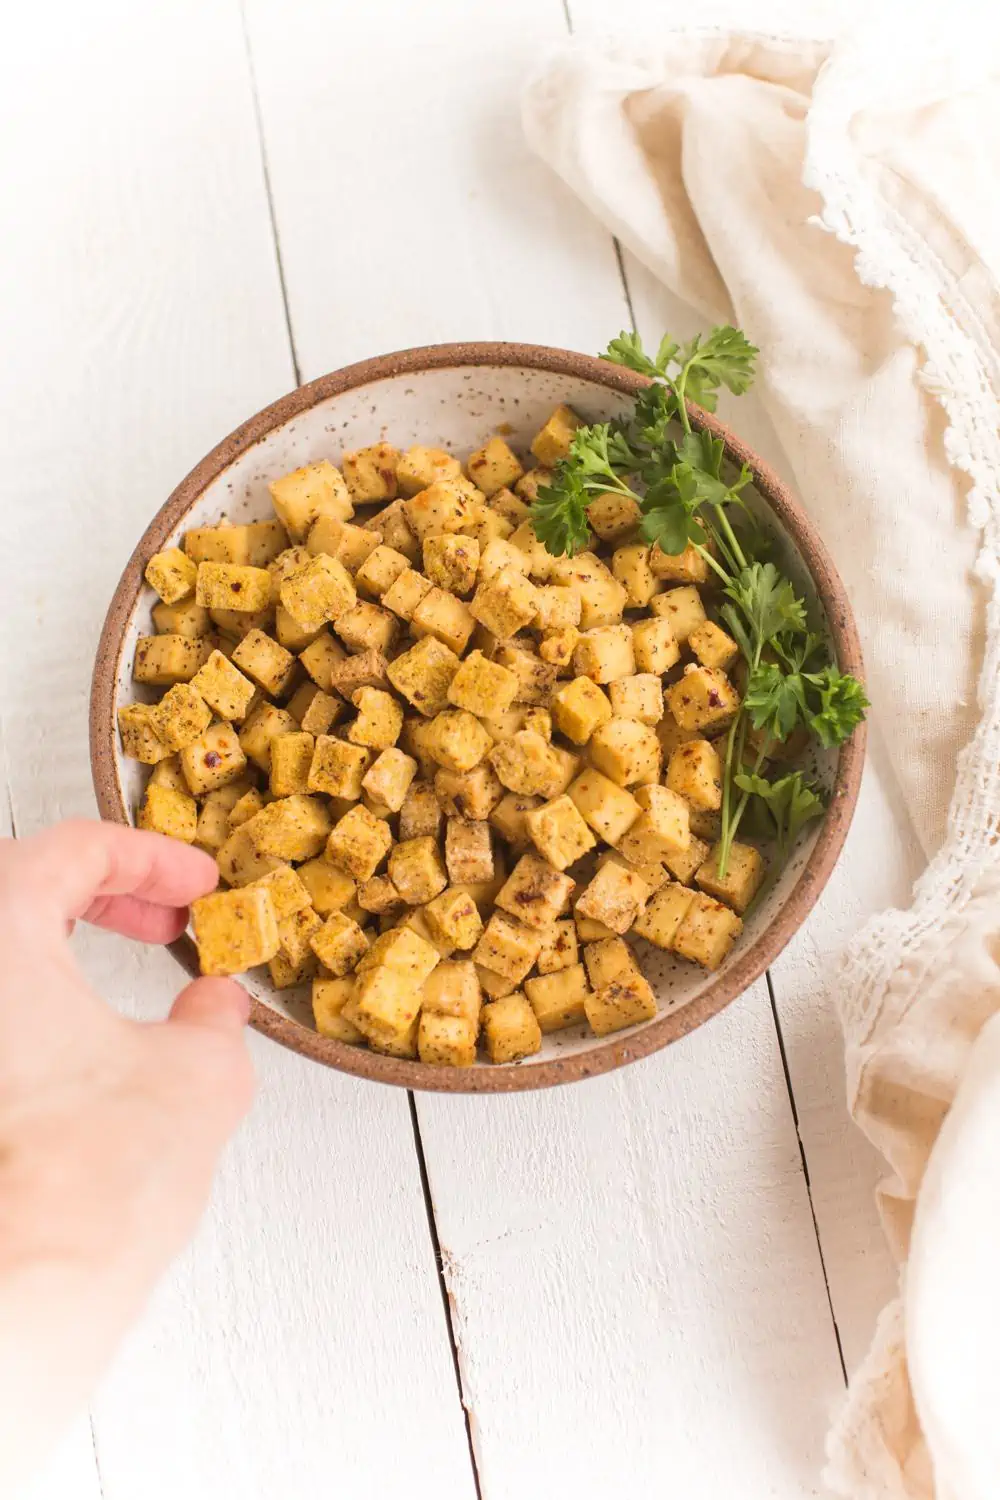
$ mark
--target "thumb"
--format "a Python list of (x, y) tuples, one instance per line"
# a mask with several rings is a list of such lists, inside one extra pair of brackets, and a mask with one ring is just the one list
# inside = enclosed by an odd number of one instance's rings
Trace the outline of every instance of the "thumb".
[(190, 984), (177, 996), (171, 1009), (169, 1021), (228, 1032), (238, 1031), (246, 1025), (250, 1011), (250, 999), (244, 988), (231, 979), (216, 977), (202, 977)]

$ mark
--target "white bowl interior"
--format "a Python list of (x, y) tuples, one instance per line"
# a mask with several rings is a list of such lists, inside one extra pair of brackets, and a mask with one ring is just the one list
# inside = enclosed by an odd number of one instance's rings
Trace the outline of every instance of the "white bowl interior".
[[(268, 434), (212, 481), (166, 545), (176, 545), (189, 527), (264, 518), (273, 514), (267, 487), (269, 480), (299, 466), (325, 457), (337, 464), (343, 451), (387, 439), (402, 448), (419, 443), (445, 447), (463, 458), (499, 429), (523, 456), (533, 436), (557, 402), (568, 402), (588, 421), (604, 421), (627, 410), (630, 399), (590, 381), (526, 367), (496, 365), (433, 369), (384, 378), (326, 399)], [(640, 966), (657, 993), (660, 1009), (674, 1010), (694, 1000), (716, 977), (635, 939)], [(750, 917), (728, 965), (773, 922), (788, 899), (818, 837), (819, 823), (805, 833), (774, 887)], [(815, 628), (827, 628), (817, 593), (802, 558), (761, 497), (751, 490), (747, 495), (749, 505), (774, 538), (780, 560), (815, 616)], [(126, 632), (118, 670), (115, 706), (156, 695), (132, 682), (132, 665), (138, 636), (152, 632), (153, 591), (145, 588)], [(308, 988), (275, 992), (263, 970), (245, 977), (247, 988), (266, 1004), (306, 1026), (313, 1027)], [(544, 1037), (541, 1053), (521, 1064), (525, 1067), (597, 1046), (599, 1041), (582, 1026)], [(146, 768), (116, 751), (116, 768), (124, 804), (134, 816), (147, 776)], [(828, 786), (832, 783), (837, 758), (827, 754), (813, 769)]]

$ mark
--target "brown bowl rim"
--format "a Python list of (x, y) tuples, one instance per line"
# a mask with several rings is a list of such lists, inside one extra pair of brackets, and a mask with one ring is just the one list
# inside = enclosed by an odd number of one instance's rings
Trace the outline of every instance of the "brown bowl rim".
[[(859, 794), (867, 733), (863, 723), (841, 748), (830, 805), (811, 854), (777, 919), (693, 1000), (673, 1011), (664, 1011), (641, 1029), (597, 1042), (593, 1047), (537, 1063), (441, 1068), (389, 1057), (323, 1037), (253, 997), (249, 1023), (259, 1032), (310, 1059), (360, 1077), (407, 1088), (452, 1093), (505, 1093), (552, 1086), (602, 1074), (654, 1053), (697, 1028), (734, 1000), (765, 972), (803, 922), (825, 886), (843, 847)], [(407, 349), (358, 362), (304, 384), (252, 416), (208, 453), (177, 486), (144, 531), (116, 586), (101, 632), (92, 681), (89, 719), (91, 764), (97, 803), (102, 819), (128, 825), (130, 821), (117, 769), (114, 702), (119, 661), (128, 624), (139, 600), (146, 562), (163, 544), (211, 481), (266, 435), (327, 398), (387, 378), (442, 368), (520, 366), (583, 379), (632, 396), (648, 384), (646, 378), (590, 355), (551, 347), (514, 342), (460, 342)], [(825, 608), (840, 669), (863, 676), (862, 650), (846, 591), (822, 540), (798, 501), (772, 468), (714, 416), (688, 402), (692, 424), (723, 438), (729, 457), (750, 467), (758, 490), (798, 548)], [(170, 945), (172, 953), (191, 976), (199, 972), (193, 943), (187, 935)]]

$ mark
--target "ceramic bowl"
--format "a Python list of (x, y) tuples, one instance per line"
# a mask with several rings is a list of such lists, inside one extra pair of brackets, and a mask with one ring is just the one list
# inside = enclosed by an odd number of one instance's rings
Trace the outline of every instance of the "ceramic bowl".
[[(145, 693), (131, 681), (136, 639), (151, 630), (152, 591), (142, 582), (145, 564), (155, 552), (178, 543), (187, 528), (270, 515), (267, 481), (300, 465), (388, 438), (400, 448), (417, 443), (445, 446), (464, 457), (499, 428), (522, 451), (556, 403), (567, 402), (589, 421), (606, 420), (626, 410), (644, 379), (592, 357), (555, 349), (511, 343), (440, 345), (392, 354), (344, 368), (300, 388), (253, 417), (223, 441), (183, 480), (150, 522), (123, 574), (109, 608), (97, 654), (91, 701), (91, 756), (97, 799), (102, 817), (129, 824), (141, 795), (146, 769), (120, 754), (115, 727), (117, 707)], [(774, 888), (747, 922), (745, 932), (721, 970), (711, 974), (639, 942), (639, 960), (659, 999), (659, 1014), (647, 1023), (602, 1040), (577, 1029), (549, 1035), (540, 1054), (514, 1065), (445, 1069), (391, 1058), (320, 1037), (313, 1027), (307, 990), (275, 992), (262, 970), (247, 977), (254, 1028), (310, 1059), (367, 1078), (413, 1088), (473, 1092), (512, 1091), (554, 1085), (609, 1071), (672, 1043), (716, 1014), (760, 976), (796, 931), (817, 899), (842, 849), (857, 797), (863, 762), (864, 727), (816, 768), (830, 790), (830, 810), (802, 839)], [(692, 406), (691, 421), (722, 436), (731, 460), (749, 465), (755, 479), (749, 502), (774, 539), (781, 562), (803, 593), (842, 670), (861, 675), (860, 646), (843, 585), (819, 536), (786, 486), (759, 458), (713, 417)], [(198, 972), (193, 942), (185, 935), (172, 950), (189, 974)]]

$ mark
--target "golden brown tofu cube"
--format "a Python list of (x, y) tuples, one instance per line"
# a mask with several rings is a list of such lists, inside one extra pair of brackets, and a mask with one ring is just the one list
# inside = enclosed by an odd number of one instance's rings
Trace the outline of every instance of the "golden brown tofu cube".
[(213, 650), (211, 642), (204, 638), (192, 638), (179, 634), (161, 634), (139, 638), (136, 645), (133, 674), (137, 682), (153, 686), (168, 686), (182, 682), (190, 682)]
[(622, 934), (631, 928), (650, 897), (650, 889), (636, 872), (621, 865), (608, 863), (600, 867), (577, 901), (575, 910), (581, 915), (602, 923), (613, 933)]
[(355, 583), (366, 592), (381, 599), (400, 576), (410, 570), (410, 563), (407, 557), (382, 543), (379, 543), (355, 573)]
[(472, 516), (472, 500), (458, 479), (447, 479), (434, 483), (404, 502), (404, 511), (407, 524), (421, 543), (431, 536), (458, 533)]
[(683, 552), (675, 555), (663, 552), (657, 544), (652, 547), (650, 558), (650, 565), (654, 575), (658, 579), (685, 584), (703, 584), (709, 580), (709, 565), (694, 545), (689, 543)]
[(596, 841), (574, 800), (566, 793), (526, 813), (524, 817), (524, 828), (533, 843), (548, 864), (558, 871), (564, 871), (590, 849), (594, 848)]
[(680, 659), (680, 647), (675, 639), (670, 621), (661, 617), (639, 621), (632, 628), (632, 633), (635, 662), (635, 669), (639, 672), (661, 675), (669, 670)]
[(469, 1067), (475, 1064), (478, 1023), (463, 1018), (427, 1013), (421, 1013), (418, 1032), (418, 1054), (421, 1062), (433, 1066)]
[(448, 691), (460, 665), (459, 656), (433, 637), (429, 636), (418, 641), (416, 645), (396, 658), (388, 667), (388, 676), (394, 688), (426, 717), (433, 717), (448, 706)]
[(492, 746), (492, 738), (473, 715), (461, 709), (448, 709), (436, 714), (427, 737), (427, 747), (434, 760), (445, 769), (460, 772), (470, 771), (482, 761)]
[(420, 544), (406, 518), (405, 508), (406, 502), (400, 499), (394, 501), (379, 511), (364, 524), (366, 528), (378, 532), (384, 545), (405, 556), (411, 564), (417, 563), (420, 555)]
[(201, 972), (207, 975), (227, 976), (242, 973), (273, 958), (279, 947), (278, 927), (270, 895), (266, 889), (258, 887), (210, 894), (194, 901), (191, 906), (191, 917)]
[(587, 944), (584, 950), (584, 958), (591, 987), (597, 992), (615, 981), (627, 980), (641, 973), (632, 951), (621, 937), (614, 937)]
[(721, 808), (723, 771), (721, 757), (713, 744), (703, 739), (693, 739), (675, 748), (671, 755), (665, 784), (696, 808), (712, 811)]
[(486, 717), (505, 712), (512, 705), (518, 686), (517, 676), (508, 669), (489, 660), (479, 651), (473, 651), (460, 665), (448, 688), (448, 700), (457, 707), (481, 717)]
[(296, 873), (308, 893), (310, 901), (321, 916), (328, 916), (334, 911), (342, 910), (350, 905), (356, 894), (356, 883), (348, 874), (321, 857), (310, 860), (299, 866)]
[(571, 587), (579, 594), (581, 602), (580, 628), (584, 630), (621, 623), (627, 601), (626, 591), (601, 560), (592, 553), (584, 552), (572, 558), (554, 559), (553, 582)]
[(352, 998), (355, 986), (354, 979), (349, 976), (335, 979), (315, 978), (312, 984), (312, 1005), (315, 1024), (318, 1034), (353, 1045), (358, 1045), (364, 1040), (362, 1032), (342, 1015), (343, 1008)]
[(531, 451), (543, 467), (551, 469), (557, 462), (568, 457), (575, 432), (583, 423), (569, 405), (561, 404), (556, 407), (531, 443)]
[(205, 561), (228, 561), (258, 567), (265, 567), (289, 545), (289, 539), (285, 528), (279, 520), (267, 520), (232, 526), (228, 525), (215, 528), (202, 528), (187, 532), (184, 541), (185, 550), (195, 563)]
[(605, 693), (587, 676), (578, 676), (556, 692), (552, 702), (553, 721), (557, 730), (577, 744), (587, 743), (598, 728), (612, 719), (612, 708)]
[(536, 1016), (524, 994), (517, 990), (484, 1006), (482, 1014), (483, 1032), (488, 1055), (492, 1063), (499, 1064), (515, 1062), (540, 1050), (542, 1034)]
[(267, 890), (270, 895), (276, 918), (279, 923), (312, 905), (309, 893), (296, 871), (289, 865), (282, 865), (253, 883), (247, 889), (259, 887)]
[(269, 563), (267, 569), (270, 580), (270, 603), (273, 608), (280, 603), (280, 593), (282, 584), (306, 566), (310, 560), (311, 555), (306, 547), (299, 545), (285, 549)]
[(558, 760), (552, 747), (535, 731), (521, 730), (507, 740), (494, 746), (489, 752), (489, 760), (500, 782), (511, 791), (524, 795), (546, 795), (553, 778), (558, 779)]
[(577, 963), (579, 954), (576, 930), (573, 919), (567, 918), (555, 921), (543, 932), (543, 942), (536, 961), (536, 966), (540, 974), (544, 975), (554, 973), (571, 966)]
[(406, 450), (398, 460), (397, 469), (397, 480), (399, 492), (403, 495), (409, 497), (441, 480), (457, 477), (461, 474), (461, 465), (457, 459), (443, 449), (419, 445), (415, 445)]
[(688, 885), (693, 882), (696, 872), (709, 856), (710, 845), (692, 832), (688, 848), (683, 851), (678, 851), (664, 857), (663, 866), (682, 884)]
[(244, 718), (254, 694), (254, 684), (221, 652), (215, 649), (191, 681), (191, 685), (218, 716), (229, 721), (239, 721)]
[(313, 682), (303, 682), (288, 701), (287, 709), (298, 722), (303, 731), (316, 735), (328, 733), (345, 706), (336, 698), (320, 689)]
[(539, 490), (544, 487), (550, 487), (554, 477), (553, 472), (550, 468), (539, 466), (527, 471), (517, 482), (514, 487), (516, 494), (529, 504), (533, 503), (538, 497)]
[(424, 982), (421, 997), (421, 1013), (460, 1018), (473, 1024), (477, 1033), (481, 1003), (481, 991), (475, 965), (469, 960), (442, 960)]
[(362, 792), (362, 779), (372, 759), (371, 752), (363, 747), (347, 743), (335, 737), (322, 735), (317, 737), (308, 783), (310, 791), (354, 801), (360, 800)]
[(170, 751), (177, 751), (190, 744), (205, 732), (212, 720), (211, 709), (198, 692), (190, 684), (176, 684), (169, 689), (156, 707), (154, 718), (156, 733)]
[(632, 536), (641, 518), (641, 510), (636, 498), (618, 493), (605, 492), (597, 496), (587, 507), (587, 521), (598, 537), (612, 545)]
[(479, 544), (474, 538), (451, 534), (428, 537), (423, 546), (424, 569), (431, 582), (451, 594), (464, 595), (470, 594), (475, 585), (480, 557)]
[(390, 612), (366, 601), (361, 601), (340, 616), (333, 628), (350, 651), (373, 650), (387, 655), (395, 643), (399, 633), (399, 622)]
[(397, 493), (397, 468), (400, 457), (399, 451), (387, 442), (381, 442), (343, 455), (342, 472), (353, 504), (360, 504), (393, 499)]
[(405, 842), (414, 838), (427, 836), (435, 838), (439, 835), (443, 816), (442, 809), (432, 785), (424, 781), (412, 781), (400, 809), (399, 834), (400, 841)]
[(617, 851), (608, 849), (602, 852), (598, 857), (598, 864), (615, 863), (638, 874), (652, 891), (657, 890), (668, 883), (669, 878), (665, 863), (655, 861), (635, 863), (627, 859)]
[(357, 895), (358, 903), (363, 910), (382, 916), (398, 914), (404, 904), (401, 897), (388, 876), (374, 876), (359, 887)]
[(397, 748), (390, 747), (380, 753), (362, 778), (362, 790), (394, 813), (402, 809), (410, 787), (417, 773), (417, 761)]
[(484, 761), (469, 771), (459, 772), (442, 769), (435, 772), (433, 785), (436, 798), (443, 812), (450, 816), (464, 817), (474, 821), (481, 821), (489, 817), (492, 810), (503, 796), (503, 787), (489, 763)]
[(609, 693), (615, 717), (634, 719), (650, 726), (655, 726), (663, 718), (664, 706), (661, 678), (655, 674), (641, 673), (610, 684)]
[(653, 895), (634, 924), (635, 933), (661, 949), (671, 950), (679, 926), (684, 919), (696, 893), (682, 885), (673, 883), (663, 887)]
[(322, 460), (300, 468), (272, 482), (269, 488), (275, 511), (291, 538), (297, 542), (303, 541), (318, 518), (325, 515), (346, 522), (353, 514), (353, 507), (344, 477), (328, 460)]
[(232, 647), (252, 630), (258, 629), (266, 631), (273, 630), (275, 622), (275, 611), (272, 604), (260, 609), (245, 612), (226, 608), (214, 607), (209, 610), (210, 619), (217, 628), (219, 636), (213, 643), (229, 657), (232, 653)]
[(420, 991), (409, 979), (396, 970), (383, 966), (369, 966), (356, 975), (352, 1015), (368, 1039), (388, 1043), (401, 1041), (418, 1015), (420, 1007)]
[(622, 787), (638, 784), (658, 781), (661, 765), (661, 754), (659, 740), (654, 730), (636, 720), (613, 718), (595, 731), (590, 742), (590, 756), (594, 767)]
[(626, 589), (628, 608), (646, 608), (660, 586), (649, 565), (650, 546), (640, 543), (631, 543), (615, 549), (611, 562), (611, 570), (615, 579)]
[(472, 615), (500, 640), (507, 640), (533, 621), (537, 615), (536, 590), (533, 584), (515, 569), (509, 569), (494, 575), (488, 582), (480, 584), (469, 607)]
[(321, 632), (322, 627), (306, 630), (300, 626), (280, 603), (275, 608), (274, 635), (281, 646), (296, 655), (313, 643)]
[(524, 551), (503, 538), (494, 538), (482, 552), (478, 573), (478, 581), (482, 586), (506, 571), (512, 570), (526, 576), (529, 568), (529, 558)]
[(577, 963), (544, 976), (525, 979), (524, 990), (544, 1035), (584, 1022), (586, 1016), (585, 1003), (589, 988), (583, 965)]
[(332, 670), (345, 662), (346, 652), (339, 642), (335, 641), (328, 631), (323, 630), (307, 648), (299, 653), (298, 659), (314, 683), (324, 692), (330, 692), (332, 685)]
[(181, 767), (189, 789), (195, 795), (213, 791), (236, 779), (245, 770), (247, 759), (231, 726), (223, 721), (212, 724), (200, 737), (180, 750)]
[(138, 818), (138, 826), (142, 829), (159, 833), (186, 843), (193, 843), (197, 828), (197, 808), (193, 797), (186, 792), (150, 783), (146, 788)]
[(656, 1015), (656, 1000), (650, 985), (641, 975), (634, 975), (626, 979), (613, 981), (602, 989), (588, 994), (585, 1001), (586, 1016), (592, 1030), (597, 1036), (604, 1036), (651, 1019)]
[(492, 880), (495, 868), (489, 824), (458, 816), (452, 816), (448, 819), (445, 841), (445, 862), (449, 880), (454, 884), (475, 884)]
[(420, 573), (408, 567), (406, 571), (400, 573), (382, 596), (383, 605), (401, 619), (407, 622), (411, 621), (417, 608), (434, 586)]
[(430, 837), (420, 837), (400, 843), (393, 848), (389, 857), (389, 876), (408, 905), (424, 905), (445, 889), (448, 883), (447, 874), (436, 841)]
[(189, 792), (184, 778), (178, 755), (174, 754), (157, 762), (153, 767), (149, 779), (149, 784), (169, 787), (174, 790), (185, 793)]
[(238, 827), (249, 820), (267, 804), (261, 791), (256, 788), (250, 788), (234, 803), (229, 815), (229, 825), (231, 829)]
[(369, 942), (364, 932), (355, 922), (340, 911), (333, 911), (310, 939), (314, 953), (335, 978), (351, 973), (369, 948)]
[(688, 646), (703, 666), (726, 671), (735, 663), (740, 654), (738, 644), (728, 634), (712, 621), (707, 620), (692, 631), (688, 639)]
[(565, 909), (574, 886), (574, 881), (533, 852), (522, 856), (496, 897), (496, 907), (509, 913), (528, 926), (538, 929), (547, 929)]
[(489, 970), (476, 963), (474, 967), (481, 991), (488, 999), (493, 1000), (507, 996), (517, 989), (517, 981)]
[(357, 720), (347, 726), (346, 735), (351, 743), (375, 750), (386, 750), (396, 743), (403, 725), (403, 713), (401, 707), (389, 693), (370, 687), (361, 687), (353, 694), (352, 701), (358, 712)]
[(680, 679), (666, 690), (667, 705), (681, 729), (703, 731), (722, 725), (729, 721), (739, 708), (739, 696), (725, 674), (715, 669), (689, 663)]
[(153, 607), (152, 614), (154, 629), (161, 634), (175, 634), (194, 639), (206, 636), (210, 633), (211, 623), (208, 611), (197, 604), (192, 596), (173, 605), (168, 605), (161, 602)]
[(637, 668), (633, 652), (633, 630), (626, 624), (596, 627), (580, 635), (573, 657), (573, 668), (578, 680), (587, 679), (598, 684), (606, 684), (632, 675)]
[(315, 748), (315, 737), (305, 731), (276, 736), (271, 742), (270, 791), (276, 797), (282, 798), (295, 794), (304, 794), (309, 790), (308, 779)]
[(496, 910), (490, 918), (472, 956), (478, 965), (519, 982), (528, 974), (540, 951), (542, 936), (540, 931), (514, 919), (501, 910)]
[(279, 955), (287, 963), (287, 971), (282, 977), (289, 982), (301, 983), (315, 974), (318, 964), (310, 942), (312, 936), (322, 925), (322, 920), (311, 906), (306, 906), (278, 921), (279, 943)]
[(365, 807), (356, 805), (340, 818), (330, 834), (326, 846), (326, 858), (347, 871), (358, 882), (370, 880), (392, 847), (392, 835), (388, 824), (376, 818)]
[(684, 852), (690, 844), (690, 828), (688, 803), (669, 788), (658, 785), (648, 785), (637, 789), (636, 798), (643, 811), (619, 841), (617, 847), (624, 859), (636, 865), (658, 862), (675, 853)]
[(469, 951), (478, 940), (483, 930), (483, 925), (476, 903), (467, 892), (448, 888), (424, 906), (423, 913), (433, 935), (446, 941), (454, 949)]
[(522, 477), (524, 470), (517, 457), (503, 438), (494, 436), (485, 445), (470, 456), (466, 466), (469, 476), (487, 498), (515, 483)]
[(290, 713), (264, 700), (247, 714), (239, 734), (239, 743), (245, 755), (264, 771), (270, 773), (271, 743), (280, 735), (294, 733), (299, 727)]
[(615, 846), (640, 815), (641, 809), (635, 798), (626, 790), (594, 768), (587, 768), (569, 785), (568, 795), (585, 821), (600, 838)]
[(331, 829), (330, 815), (325, 805), (314, 797), (295, 794), (272, 801), (244, 825), (258, 851), (291, 861), (306, 860), (315, 857), (323, 850)]
[(204, 799), (199, 812), (195, 843), (199, 847), (214, 855), (224, 845), (230, 834), (229, 809), (237, 799), (230, 795), (239, 792), (241, 782), (234, 782), (228, 786), (208, 794)]
[(419, 1015), (416, 1015), (410, 1024), (393, 1035), (371, 1034), (367, 1037), (369, 1048), (372, 1051), (400, 1058), (414, 1060), (418, 1058)]
[(336, 662), (330, 670), (330, 689), (352, 701), (359, 688), (371, 688), (386, 691), (389, 685), (386, 658), (376, 650), (368, 650)]
[(295, 670), (296, 658), (275, 640), (260, 630), (253, 630), (246, 635), (233, 652), (233, 663), (267, 693), (273, 696), (280, 696), (290, 684)]
[(557, 671), (555, 667), (545, 662), (525, 645), (512, 642), (497, 645), (493, 658), (496, 663), (513, 672), (518, 680), (515, 703), (534, 705), (550, 705), (554, 693)]
[(154, 555), (147, 563), (144, 574), (147, 583), (153, 587), (164, 603), (170, 605), (185, 599), (193, 593), (197, 577), (197, 567), (190, 557), (178, 548), (170, 548)]
[(232, 830), (216, 852), (217, 864), (224, 880), (231, 886), (242, 887), (257, 881), (280, 867), (284, 862), (275, 856), (258, 851), (251, 836), (248, 825), (244, 825)]
[(206, 562), (198, 565), (196, 587), (196, 603), (207, 608), (229, 610), (239, 613), (255, 612), (267, 608), (270, 603), (271, 585), (270, 575), (265, 569), (233, 564)]
[(170, 750), (160, 739), (157, 730), (156, 705), (137, 703), (126, 704), (118, 710), (118, 726), (124, 754), (145, 764), (155, 765), (170, 755)]
[(280, 602), (300, 627), (306, 630), (318, 629), (328, 622), (336, 622), (356, 605), (357, 595), (353, 579), (342, 563), (326, 554), (318, 554), (280, 584)]
[(707, 618), (698, 588), (692, 584), (672, 588), (651, 598), (649, 607), (655, 615), (669, 620), (676, 640), (682, 646), (687, 643), (691, 635)]
[(532, 841), (526, 825), (526, 817), (529, 812), (542, 805), (540, 797), (507, 792), (497, 803), (489, 814), (490, 824), (515, 852), (529, 847)]
[(684, 916), (674, 935), (672, 947), (678, 955), (713, 971), (722, 964), (742, 930), (742, 921), (729, 907), (703, 894), (695, 892)]
[(735, 841), (731, 844), (725, 877), (719, 875), (719, 844), (715, 845), (707, 859), (697, 871), (696, 880), (699, 887), (707, 894), (728, 904), (740, 915), (744, 914), (763, 882), (766, 866), (759, 850), (748, 844)]
[(311, 555), (324, 553), (338, 559), (353, 576), (380, 543), (379, 535), (363, 527), (327, 516), (319, 516), (310, 529), (306, 545), (307, 552)]
[(415, 637), (430, 636), (440, 641), (459, 656), (464, 651), (475, 628), (475, 622), (468, 608), (460, 599), (440, 588), (432, 587), (418, 603), (411, 616), (411, 631)]

